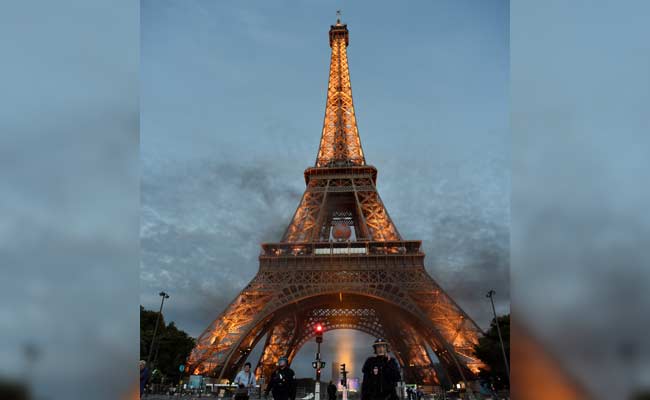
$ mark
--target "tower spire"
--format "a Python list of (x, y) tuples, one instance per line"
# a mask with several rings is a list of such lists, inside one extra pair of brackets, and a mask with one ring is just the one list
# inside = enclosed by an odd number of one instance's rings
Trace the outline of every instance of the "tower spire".
[(340, 22), (340, 10), (337, 10), (337, 24), (331, 26), (329, 33), (329, 42), (332, 49), (326, 107), (321, 140), (315, 167), (352, 166), (366, 165), (359, 136), (353, 103), (347, 55), (347, 47), (349, 43), (349, 33), (346, 25)]

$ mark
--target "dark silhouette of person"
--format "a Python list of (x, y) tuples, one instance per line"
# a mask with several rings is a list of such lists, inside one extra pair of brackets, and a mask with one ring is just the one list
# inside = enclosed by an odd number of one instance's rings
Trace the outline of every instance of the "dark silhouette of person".
[(399, 366), (394, 358), (388, 354), (389, 346), (387, 341), (380, 338), (374, 342), (373, 347), (375, 355), (366, 360), (362, 369), (363, 377), (361, 396), (361, 400), (397, 400), (396, 386), (401, 378)]
[(296, 390), (294, 377), (295, 375), (294, 371), (288, 367), (288, 361), (287, 357), (280, 357), (278, 361), (278, 367), (272, 374), (265, 392), (266, 397), (270, 391), (272, 393), (274, 400), (295, 400)]
[(337, 394), (337, 387), (332, 383), (334, 382), (330, 381), (328, 386), (327, 389), (329, 400), (336, 400)]

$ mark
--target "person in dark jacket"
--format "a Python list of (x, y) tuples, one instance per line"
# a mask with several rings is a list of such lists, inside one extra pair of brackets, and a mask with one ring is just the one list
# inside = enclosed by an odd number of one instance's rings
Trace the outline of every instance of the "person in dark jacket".
[(150, 375), (149, 370), (146, 365), (146, 363), (144, 360), (140, 360), (139, 362), (140, 376), (140, 397), (142, 397), (146, 385), (149, 379)]
[(375, 356), (370, 357), (366, 360), (362, 369), (363, 377), (361, 396), (361, 400), (397, 400), (396, 387), (401, 378), (399, 366), (395, 359), (388, 354), (389, 350), (388, 342), (383, 339), (377, 339), (373, 345)]
[(332, 381), (330, 381), (328, 386), (327, 389), (329, 400), (336, 400), (337, 394), (337, 389), (336, 385), (334, 385)]
[(296, 390), (294, 377), (295, 375), (294, 371), (288, 367), (288, 361), (287, 357), (280, 357), (278, 361), (278, 367), (272, 374), (265, 392), (265, 396), (268, 396), (269, 392), (272, 393), (274, 400), (295, 400)]

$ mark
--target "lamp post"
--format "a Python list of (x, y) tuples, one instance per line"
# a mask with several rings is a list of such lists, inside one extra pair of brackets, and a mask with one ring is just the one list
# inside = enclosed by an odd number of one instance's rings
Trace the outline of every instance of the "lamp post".
[(153, 351), (153, 347), (155, 340), (157, 332), (159, 321), (161, 316), (164, 303), (165, 299), (168, 299), (170, 296), (162, 290), (158, 295), (162, 297), (160, 309), (157, 317), (153, 335), (147, 360), (147, 365), (148, 367), (151, 360), (151, 359)]
[(496, 292), (494, 290), (490, 290), (487, 294), (486, 297), (490, 298), (494, 316), (496, 326), (500, 343), (505, 364), (508, 380), (510, 383), (510, 373), (508, 360), (506, 355), (504, 346), (500, 329), (495, 309), (493, 297)]

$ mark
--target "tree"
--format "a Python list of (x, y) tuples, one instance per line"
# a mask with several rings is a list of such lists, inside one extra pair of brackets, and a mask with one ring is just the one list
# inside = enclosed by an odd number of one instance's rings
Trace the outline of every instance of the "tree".
[[(148, 355), (156, 321), (158, 317), (158, 312), (147, 310), (142, 306), (140, 306), (140, 359), (147, 360)], [(158, 328), (157, 337), (165, 328), (164, 316), (161, 315)]]
[(31, 397), (28, 388), (22, 383), (11, 381), (4, 378), (0, 377), (0, 398), (4, 399), (25, 400), (29, 399)]
[[(182, 375), (178, 367), (184, 363), (195, 345), (195, 340), (185, 332), (177, 328), (174, 321), (165, 326), (164, 316), (161, 316), (159, 324), (153, 351), (152, 360), (154, 368), (159, 370), (161, 374), (161, 378), (164, 377), (169, 380), (178, 381)], [(158, 313), (153, 311), (147, 310), (140, 306), (140, 358), (146, 360), (148, 356), (152, 338)]]
[[(508, 378), (504, 361), (496, 324), (494, 318), (491, 323), (490, 327), (485, 336), (479, 338), (479, 343), (475, 347), (475, 354), (488, 368), (480, 370), (479, 376), (489, 381), (494, 385), (497, 390), (508, 386)], [(510, 355), (510, 314), (498, 317), (499, 327), (501, 331), (505, 352), (509, 363)]]

